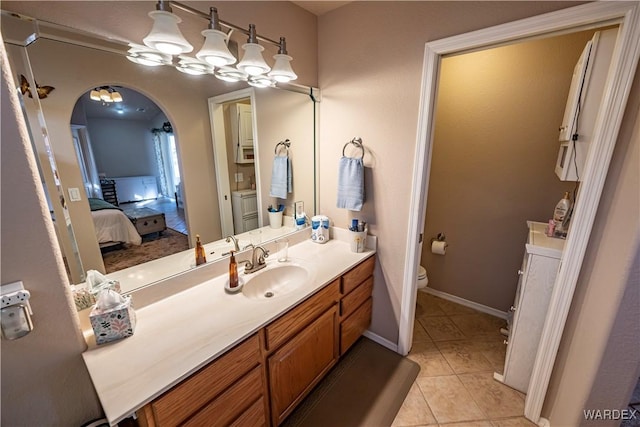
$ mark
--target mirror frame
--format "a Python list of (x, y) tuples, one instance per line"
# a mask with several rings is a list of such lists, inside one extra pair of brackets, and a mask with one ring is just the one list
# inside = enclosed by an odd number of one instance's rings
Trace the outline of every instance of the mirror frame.
[(618, 24), (619, 30), (599, 114), (595, 124), (593, 142), (588, 154), (580, 194), (576, 204), (572, 221), (572, 232), (567, 238), (560, 268), (557, 276), (525, 400), (525, 417), (538, 423), (549, 423), (540, 417), (555, 360), (591, 232), (608, 169), (615, 145), (640, 54), (640, 5), (636, 2), (596, 2), (565, 9), (432, 42), (426, 43), (425, 47), (418, 127), (412, 188), (420, 190), (412, 193), (401, 305), (398, 351), (406, 356), (411, 346), (415, 311), (417, 266), (420, 260), (421, 241), (420, 236), (424, 224), (434, 129), (434, 120), (438, 79), (441, 57), (513, 43), (527, 38), (540, 37)]

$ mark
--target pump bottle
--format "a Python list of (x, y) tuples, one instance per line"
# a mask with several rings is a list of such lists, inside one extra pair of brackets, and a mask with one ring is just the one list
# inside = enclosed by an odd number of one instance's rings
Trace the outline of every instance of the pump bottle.
[(199, 235), (196, 235), (195, 257), (196, 265), (197, 266), (206, 263), (206, 257), (204, 248), (201, 242), (200, 237)]
[(234, 256), (234, 251), (231, 251), (230, 261), (229, 268), (229, 288), (236, 288), (238, 285), (238, 278), (237, 263)]
[(555, 230), (556, 234), (564, 232), (564, 224), (566, 216), (569, 211), (571, 207), (571, 203), (569, 199), (569, 192), (565, 192), (564, 196), (557, 204), (554, 210), (553, 220), (555, 224)]

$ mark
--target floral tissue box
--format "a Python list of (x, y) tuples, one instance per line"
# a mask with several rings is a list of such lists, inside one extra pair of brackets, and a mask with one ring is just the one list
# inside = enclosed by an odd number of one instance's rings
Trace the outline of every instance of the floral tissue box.
[(125, 302), (113, 308), (105, 310), (101, 310), (95, 307), (91, 311), (89, 316), (96, 340), (96, 344), (102, 344), (128, 337), (133, 335), (136, 323), (136, 315), (131, 303), (131, 297), (127, 296)]

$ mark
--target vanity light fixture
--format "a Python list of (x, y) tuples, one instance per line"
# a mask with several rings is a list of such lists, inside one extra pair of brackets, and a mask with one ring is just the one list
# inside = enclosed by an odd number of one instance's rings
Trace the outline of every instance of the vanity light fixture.
[(195, 75), (212, 74), (213, 72), (213, 66), (194, 58), (184, 56), (180, 56), (178, 65), (175, 66), (177, 70), (187, 74)]
[(191, 52), (194, 47), (184, 38), (177, 25), (183, 20), (173, 13), (168, 1), (160, 0), (156, 5), (156, 10), (147, 14), (155, 21), (150, 32), (143, 40), (144, 44), (149, 47), (170, 55), (174, 55)]
[(246, 43), (241, 47), (245, 51), (241, 61), (238, 63), (237, 68), (251, 76), (258, 76), (266, 73), (270, 71), (270, 68), (265, 61), (261, 53), (265, 48), (259, 45), (256, 36), (255, 25), (250, 23), (249, 30), (249, 37)]
[[(247, 30), (219, 19), (217, 8), (211, 7), (208, 14), (173, 0), (159, 0), (156, 6), (157, 10), (148, 13), (154, 20), (154, 26), (148, 36), (142, 39), (147, 48), (131, 48), (128, 59), (139, 64), (155, 66), (163, 64), (172, 65), (172, 60), (162, 56), (180, 55), (176, 67), (179, 71), (195, 74), (214, 74), (217, 78), (229, 82), (245, 81), (256, 87), (274, 87), (276, 82), (288, 82), (297, 78), (290, 65), (292, 57), (287, 54), (285, 38), (280, 36), (280, 42), (258, 35), (254, 24), (250, 24)], [(205, 39), (202, 47), (192, 59), (181, 54), (190, 52), (193, 48), (181, 34), (178, 25), (182, 20), (171, 11), (173, 7), (208, 20), (209, 28), (201, 32)], [(242, 48), (244, 52), (241, 61), (234, 67), (230, 67), (238, 61), (229, 48), (230, 36), (234, 30), (249, 36)], [(275, 63), (273, 69), (266, 63), (262, 55), (264, 48), (259, 41), (278, 47), (278, 53), (273, 56)], [(230, 31), (225, 32), (222, 27)]]
[(122, 95), (113, 88), (109, 86), (103, 86), (92, 89), (90, 93), (90, 99), (95, 101), (102, 102), (103, 105), (114, 103), (118, 103), (123, 101)]
[(205, 41), (201, 49), (196, 55), (197, 58), (214, 66), (219, 67), (235, 64), (236, 59), (230, 51), (226, 43), (228, 36), (222, 31), (216, 7), (210, 7), (210, 18), (209, 29), (201, 31), (201, 35), (205, 36)]
[(274, 55), (275, 63), (273, 69), (267, 75), (278, 82), (288, 82), (297, 79), (297, 76), (291, 68), (290, 62), (293, 58), (288, 55), (286, 48), (286, 41), (284, 37), (280, 37), (280, 42), (278, 54)]

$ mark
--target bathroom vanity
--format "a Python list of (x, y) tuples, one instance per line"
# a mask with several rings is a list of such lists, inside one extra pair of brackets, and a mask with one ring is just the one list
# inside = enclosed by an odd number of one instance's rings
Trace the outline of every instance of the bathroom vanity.
[(494, 378), (526, 394), (529, 383), (548, 307), (558, 271), (565, 241), (563, 239), (548, 237), (545, 233), (546, 224), (537, 222), (527, 221), (529, 230), (522, 267), (518, 272), (519, 278), (514, 303), (511, 308), (513, 319), (509, 329), (509, 335), (505, 342), (507, 350), (503, 374), (494, 373)]
[[(250, 293), (229, 294), (224, 291), (225, 273), (183, 290), (137, 310), (138, 322), (134, 336), (111, 344), (90, 348), (83, 356), (108, 420), (112, 425), (136, 412), (139, 424), (149, 426), (182, 425), (279, 425), (295, 408), (369, 326), (371, 315), (375, 249), (360, 253), (350, 252), (349, 244), (335, 237), (321, 246), (306, 239), (290, 247), (290, 265), (304, 267), (310, 274), (305, 283), (269, 298)], [(268, 258), (266, 271), (279, 268), (282, 263)], [(254, 279), (248, 278), (243, 292)], [(237, 258), (244, 260), (247, 256), (240, 253)]]

